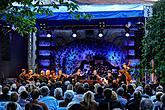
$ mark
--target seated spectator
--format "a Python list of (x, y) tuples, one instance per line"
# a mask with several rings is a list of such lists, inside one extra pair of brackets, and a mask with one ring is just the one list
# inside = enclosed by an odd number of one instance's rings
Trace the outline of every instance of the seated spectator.
[(126, 108), (129, 110), (140, 110), (140, 104), (142, 97), (142, 95), (140, 91), (136, 91), (134, 94), (134, 95), (133, 99), (128, 101), (126, 105)]
[(6, 106), (6, 110), (17, 110), (17, 104), (13, 102), (9, 102)]
[(19, 110), (23, 110), (23, 109), (17, 102), (19, 98), (18, 93), (14, 92), (11, 94), (11, 101), (15, 103), (17, 105), (16, 109)]
[(118, 100), (121, 104), (123, 108), (124, 106), (125, 108), (127, 101), (124, 97), (123, 99), (124, 92), (124, 89), (120, 87), (120, 88), (117, 89), (118, 99)]
[(41, 102), (38, 102), (38, 99), (40, 94), (38, 90), (37, 89), (33, 89), (31, 93), (32, 101), (30, 102), (25, 105), (25, 110), (34, 110), (32, 109), (39, 110), (48, 110), (48, 108), (45, 103)]
[(161, 110), (165, 110), (165, 95), (164, 93), (161, 97), (162, 106), (161, 104), (160, 109)]
[(95, 95), (94, 95), (96, 103), (97, 102), (99, 102), (104, 98), (103, 93), (103, 88), (101, 86), (97, 88), (97, 91)]
[(42, 96), (39, 100), (39, 102), (42, 102), (46, 104), (49, 110), (56, 110), (57, 109), (57, 105), (58, 105), (57, 101), (54, 97), (50, 96), (49, 95), (49, 88), (46, 86), (44, 86), (40, 88), (40, 92)]
[(20, 98), (18, 102), (19, 105), (23, 108), (25, 108), (25, 105), (30, 102), (28, 100), (27, 102), (28, 95), (27, 91), (22, 91), (20, 94)]
[(55, 89), (54, 92), (54, 97), (58, 100), (63, 100), (63, 93), (62, 88), (59, 88), (59, 87)]
[(161, 99), (160, 99), (163, 94), (163, 92), (157, 92), (156, 95), (156, 101), (154, 103), (154, 108), (155, 110), (161, 106), (162, 104)]
[(64, 94), (64, 101), (63, 101), (59, 103), (59, 107), (67, 107), (68, 103), (70, 103), (72, 100), (74, 96), (74, 92), (71, 90), (67, 90)]
[(104, 91), (104, 99), (103, 100), (99, 102), (99, 110), (111, 110), (115, 108), (119, 108), (123, 109), (121, 104), (119, 104), (121, 103), (115, 100), (113, 100), (111, 99), (112, 95), (112, 90), (108, 88), (107, 87)]
[(80, 103), (82, 101), (84, 92), (84, 88), (81, 86), (80, 86), (77, 88), (76, 95), (74, 95), (74, 97), (72, 101), (75, 102)]
[(2, 90), (3, 95), (2, 93), (0, 96), (0, 101), (10, 101), (10, 95), (8, 95), (9, 91), (9, 87), (8, 86), (4, 86)]
[(147, 85), (145, 85), (144, 91), (146, 95), (150, 96), (149, 97), (153, 95), (151, 87), (148, 83)]
[(86, 108), (86, 110), (97, 110), (98, 106), (98, 105), (94, 99), (94, 93), (90, 91), (88, 91), (84, 94), (83, 99), (84, 100), (80, 102), (81, 105), (85, 107), (83, 108)]
[[(156, 86), (156, 93), (159, 92), (163, 92), (163, 87), (162, 86), (158, 86), (157, 88)], [(152, 102), (155, 102), (156, 100), (156, 94), (152, 96), (151, 97)]]
[(141, 110), (153, 110), (153, 104), (151, 100), (147, 98), (146, 98), (141, 101), (140, 106)]

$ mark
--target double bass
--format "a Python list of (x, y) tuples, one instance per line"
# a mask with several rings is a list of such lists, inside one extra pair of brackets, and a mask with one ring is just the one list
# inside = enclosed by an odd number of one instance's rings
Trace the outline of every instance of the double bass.
[(130, 68), (130, 62), (131, 64), (130, 60), (127, 65), (125, 64), (123, 64), (123, 69), (121, 70), (119, 70), (119, 72), (125, 74), (126, 78), (126, 80), (127, 86), (132, 80), (132, 78), (129, 72)]

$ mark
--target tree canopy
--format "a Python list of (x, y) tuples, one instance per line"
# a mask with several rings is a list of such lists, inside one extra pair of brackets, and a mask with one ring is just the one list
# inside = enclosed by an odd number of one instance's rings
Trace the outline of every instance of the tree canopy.
[(142, 46), (142, 50), (143, 54), (142, 55), (142, 63), (149, 69), (153, 68), (149, 65), (151, 65), (151, 60), (154, 60), (154, 64), (155, 72), (160, 75), (162, 83), (163, 82), (165, 82), (165, 0), (160, 0), (156, 2), (155, 2), (153, 6), (153, 15), (147, 22), (146, 28), (148, 31), (147, 30), (146, 36), (143, 37)]
[[(69, 13), (72, 14), (78, 10), (79, 8), (79, 7), (75, 1), (71, 0), (0, 0), (0, 6), (1, 4), (0, 11), (0, 20), (2, 20), (11, 25), (10, 27), (14, 30), (18, 32), (21, 36), (26, 35), (32, 32), (32, 31), (36, 31), (36, 15), (39, 14), (45, 14), (50, 16), (53, 14), (52, 10), (49, 9), (49, 6), (51, 6), (56, 9), (59, 9), (59, 6), (66, 6)], [(90, 15), (85, 15), (75, 14), (77, 18), (79, 18), (83, 16), (84, 18), (88, 18), (89, 16)], [(47, 6), (47, 8), (44, 7)]]

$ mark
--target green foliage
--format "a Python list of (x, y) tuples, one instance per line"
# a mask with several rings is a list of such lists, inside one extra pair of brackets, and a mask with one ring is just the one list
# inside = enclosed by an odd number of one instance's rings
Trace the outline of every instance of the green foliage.
[[(160, 0), (156, 2), (155, 3), (153, 6), (153, 14), (152, 19), (151, 17), (147, 23), (146, 28), (148, 31), (146, 35), (146, 36), (143, 37), (142, 46), (142, 53), (143, 51), (142, 58), (142, 62), (145, 67), (149, 69), (153, 68), (150, 65), (150, 63), (153, 58), (154, 62), (154, 65), (157, 73), (161, 74), (161, 76), (165, 76), (164, 73), (165, 75), (165, 0)], [(161, 80), (163, 82), (165, 82), (165, 77), (162, 77)]]
[[(67, 7), (67, 10), (79, 19), (81, 17), (87, 18), (91, 18), (90, 15), (83, 15), (83, 16), (79, 14), (75, 14), (75, 13), (79, 8), (79, 7), (76, 2), (74, 2), (70, 0), (67, 1), (69, 2), (64, 2), (64, 0), (53, 0), (57, 2), (46, 3), (42, 2), (44, 0), (0, 0), (0, 19), (4, 20), (9, 23), (15, 26), (16, 28), (15, 32), (16, 31), (21, 35), (23, 36), (28, 34), (32, 32), (37, 30), (36, 27), (36, 15), (39, 14), (53, 15), (53, 13), (51, 9), (50, 11), (50, 6), (54, 8), (55, 9), (59, 9), (59, 5), (60, 7), (62, 5)], [(14, 5), (14, 3), (16, 3), (20, 5), (18, 6)]]

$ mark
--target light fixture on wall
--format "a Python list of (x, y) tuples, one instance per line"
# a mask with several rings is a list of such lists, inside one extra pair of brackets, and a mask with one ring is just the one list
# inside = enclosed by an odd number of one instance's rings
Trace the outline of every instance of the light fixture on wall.
[(125, 24), (125, 28), (124, 26), (125, 30), (125, 36), (128, 37), (130, 36), (130, 30), (129, 26), (130, 28), (129, 24)]
[(98, 32), (98, 37), (103, 37), (104, 36), (103, 29), (99, 29)]
[(49, 31), (47, 31), (47, 37), (51, 37), (52, 35), (53, 34)]
[(77, 30), (72, 30), (72, 37), (76, 38), (77, 36)]

